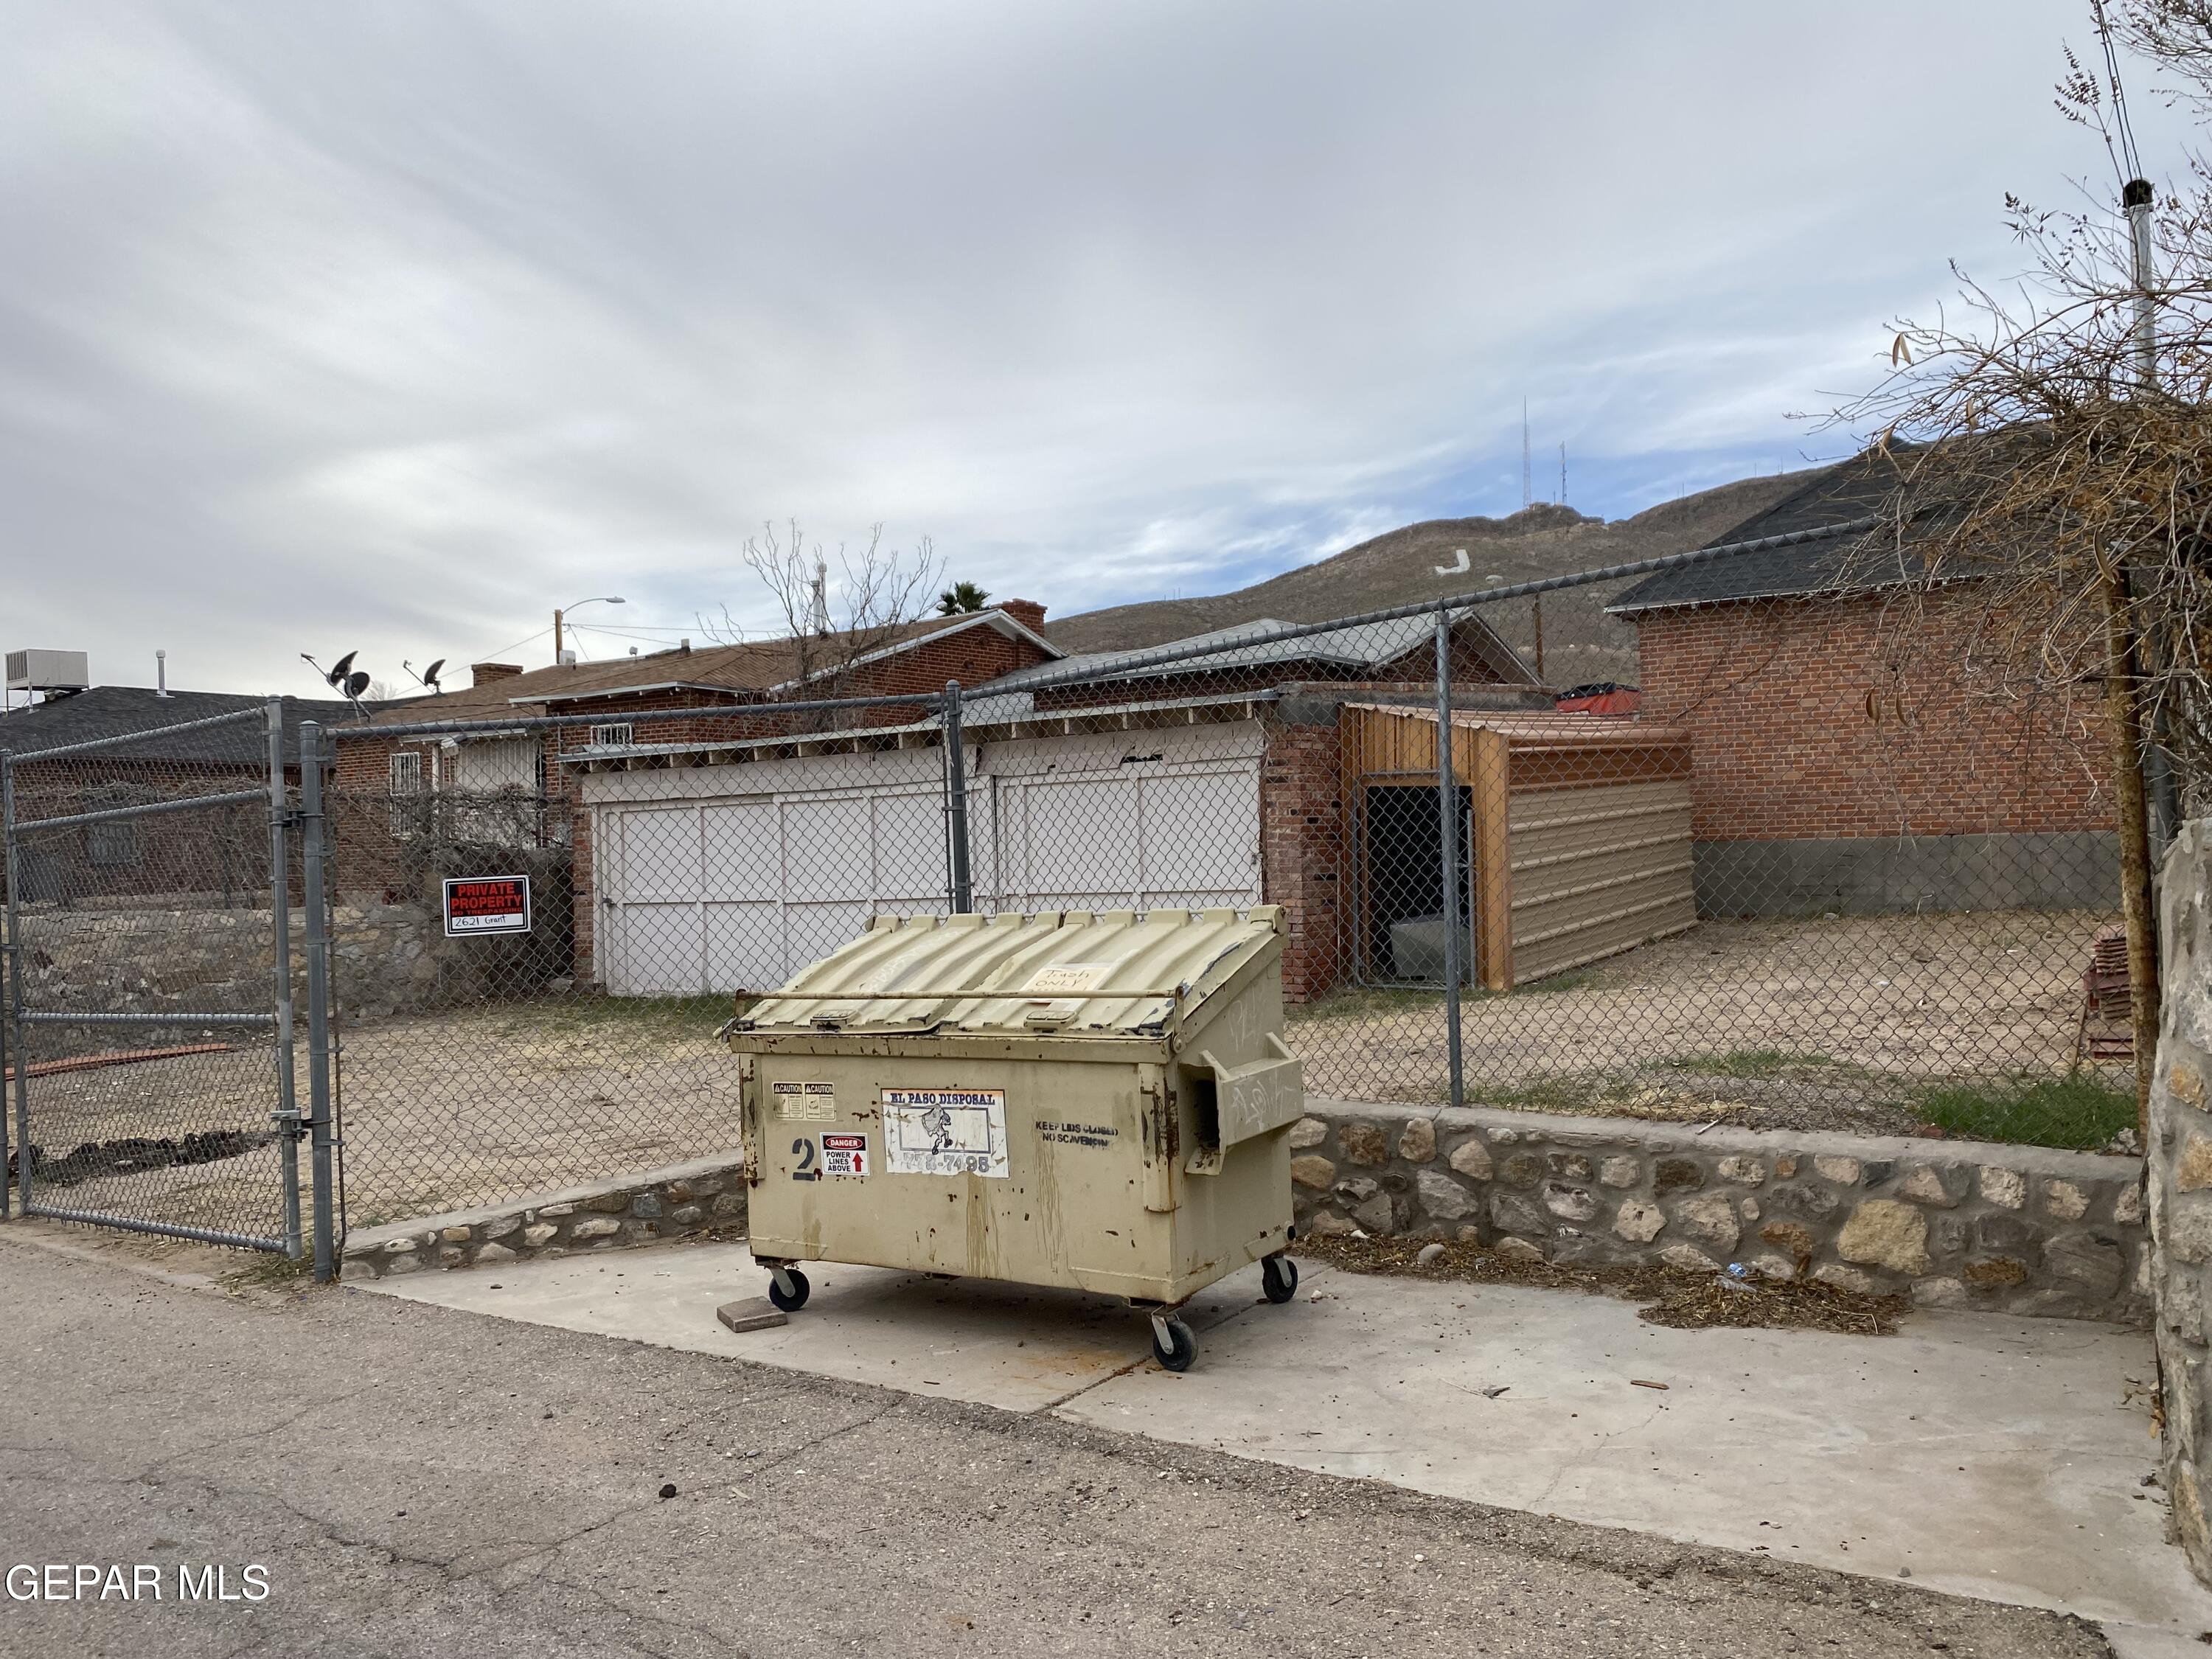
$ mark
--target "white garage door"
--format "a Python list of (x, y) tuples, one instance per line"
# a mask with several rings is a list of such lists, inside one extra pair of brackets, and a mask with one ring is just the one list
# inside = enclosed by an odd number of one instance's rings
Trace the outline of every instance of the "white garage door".
[[(588, 791), (601, 800), (595, 827), (599, 970), (615, 994), (686, 994), (769, 988), (863, 931), (872, 915), (948, 913), (939, 751), (930, 750), (591, 777)], [(978, 910), (1103, 909), (1257, 903), (1260, 899), (1260, 728), (1249, 722), (1152, 732), (1018, 740), (973, 750), (970, 823), (971, 873)], [(757, 787), (702, 799), (691, 793), (738, 782)], [(662, 797), (623, 804), (605, 797), (625, 790)]]
[(981, 763), (994, 809), (995, 836), (975, 838), (978, 908), (1025, 910), (1139, 908), (1249, 904), (1261, 900), (1260, 774), (1263, 736), (1256, 721), (1127, 733), (1023, 740), (986, 746)]
[(820, 757), (801, 763), (649, 775), (696, 783), (729, 779), (816, 784), (719, 798), (606, 807), (597, 815), (598, 956), (604, 982), (617, 994), (681, 994), (769, 988), (859, 933), (873, 914), (944, 914), (947, 909), (942, 805), (934, 751), (919, 766), (871, 767), (874, 757)]

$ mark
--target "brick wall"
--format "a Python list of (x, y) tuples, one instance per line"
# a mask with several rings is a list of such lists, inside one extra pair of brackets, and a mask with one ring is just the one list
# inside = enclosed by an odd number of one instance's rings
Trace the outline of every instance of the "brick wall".
[[(35, 821), (168, 800), (269, 789), (267, 765), (257, 757), (237, 761), (176, 761), (96, 750), (86, 755), (18, 763), (15, 780), (15, 808), (21, 842), (22, 902), (91, 902), (167, 896), (215, 896), (244, 903), (268, 882), (268, 817), (265, 799), (41, 831)], [(240, 727), (236, 738), (245, 757), (266, 743), (259, 729)]]
[(1286, 908), (1284, 981), (1285, 999), (1298, 1003), (1325, 994), (1343, 972), (1340, 891), (1343, 878), (1344, 824), (1340, 729), (1336, 723), (1302, 723), (1271, 715), (1266, 721), (1261, 797), (1261, 839), (1263, 898)]
[(1972, 592), (1932, 598), (1926, 613), (1910, 619), (1881, 597), (1729, 604), (1650, 613), (1638, 618), (1644, 718), (1681, 724), (1692, 735), (1694, 835), (1700, 842), (2104, 830), (2113, 823), (2095, 687), (1998, 702), (1977, 694), (1960, 648), (1979, 612)]
[(596, 984), (599, 979), (595, 968), (596, 920), (599, 911), (594, 877), (596, 851), (592, 834), (594, 816), (579, 802), (572, 803), (571, 831), (571, 901), (573, 908), (574, 976), (579, 984)]

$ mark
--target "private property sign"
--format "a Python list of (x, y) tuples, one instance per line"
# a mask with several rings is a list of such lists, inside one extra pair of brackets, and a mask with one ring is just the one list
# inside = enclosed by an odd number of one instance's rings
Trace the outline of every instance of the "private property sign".
[(529, 933), (532, 925), (528, 876), (500, 876), (445, 879), (443, 885), (446, 936), (461, 937)]

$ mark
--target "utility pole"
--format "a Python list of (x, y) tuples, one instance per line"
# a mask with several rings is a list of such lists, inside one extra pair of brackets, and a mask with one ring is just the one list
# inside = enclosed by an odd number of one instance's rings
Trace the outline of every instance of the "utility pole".
[(2154, 289), (2156, 277), (2152, 242), (2151, 212), (2154, 192), (2149, 181), (2138, 178), (2124, 185), (2123, 201), (2130, 228), (2133, 282), (2135, 289), (2133, 339), (2138, 387), (2146, 392), (2154, 389), (2156, 340)]
[[(2116, 775), (2123, 911), (2127, 934), (2134, 1052), (2137, 1080), (2138, 1133), (2148, 1150), (2149, 1094), (2161, 1022), (2154, 883), (2150, 855), (2149, 808), (2141, 690), (2142, 644), (2131, 616), (2132, 594), (2126, 549), (2102, 550), (2107, 641), (2106, 708)], [(2138, 177), (2124, 185), (2123, 203), (2130, 225), (2135, 313), (2133, 336), (2138, 397), (2155, 392), (2154, 264), (2151, 242), (2152, 185)]]
[(554, 611), (552, 630), (555, 666), (562, 665), (564, 642), (564, 611), (592, 603), (624, 604), (626, 599), (618, 596), (598, 596), (577, 601)]
[(1523, 405), (1523, 466), (1522, 507), (1524, 511), (1533, 504), (1533, 477), (1531, 462), (1530, 435), (1528, 400), (1524, 396)]

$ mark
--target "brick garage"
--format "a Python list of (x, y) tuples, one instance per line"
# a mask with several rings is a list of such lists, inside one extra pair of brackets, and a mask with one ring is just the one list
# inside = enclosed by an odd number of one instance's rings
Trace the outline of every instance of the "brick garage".
[[(1966, 659), (1988, 601), (1972, 582), (1929, 594), (1855, 580), (1856, 544), (1848, 536), (1723, 560), (1650, 578), (1618, 596), (1607, 609), (1638, 628), (1644, 718), (1677, 724), (1692, 733), (1699, 908), (1708, 915), (2013, 908), (2114, 908), (2118, 889), (2113, 811), (2096, 684), (2035, 690)], [(1734, 543), (1865, 517), (1897, 484), (1896, 462), (1865, 455), (1828, 471), (1721, 540)]]

